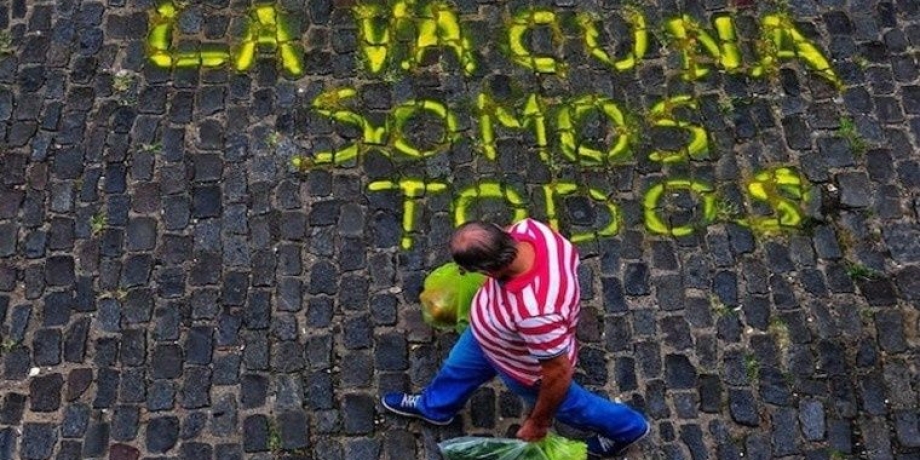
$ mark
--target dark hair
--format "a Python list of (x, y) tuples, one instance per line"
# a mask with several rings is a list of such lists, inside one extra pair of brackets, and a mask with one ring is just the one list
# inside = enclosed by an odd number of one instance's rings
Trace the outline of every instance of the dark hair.
[(496, 225), (479, 221), (470, 221), (460, 226), (454, 233), (450, 242), (450, 251), (454, 261), (464, 270), (473, 272), (477, 271), (496, 272), (510, 265), (517, 255), (516, 242), (512, 236)]

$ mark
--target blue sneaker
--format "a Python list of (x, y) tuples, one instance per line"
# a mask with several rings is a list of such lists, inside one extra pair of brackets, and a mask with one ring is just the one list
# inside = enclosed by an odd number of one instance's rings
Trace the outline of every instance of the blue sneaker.
[(636, 438), (629, 441), (621, 442), (600, 435), (596, 435), (586, 440), (588, 453), (592, 456), (604, 458), (615, 457), (625, 454), (629, 448), (640, 441), (647, 436), (650, 431), (650, 425), (646, 424), (645, 431)]
[(384, 407), (390, 411), (397, 414), (410, 417), (418, 418), (432, 424), (442, 426), (450, 424), (453, 420), (453, 417), (443, 420), (437, 420), (429, 418), (422, 414), (418, 407), (421, 398), (421, 394), (392, 393), (388, 393), (381, 398), (381, 402)]

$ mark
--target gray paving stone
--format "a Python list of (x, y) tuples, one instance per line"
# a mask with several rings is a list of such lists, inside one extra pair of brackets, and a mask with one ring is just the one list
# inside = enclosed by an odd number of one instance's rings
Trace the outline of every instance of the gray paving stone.
[(121, 441), (125, 442), (134, 440), (137, 436), (139, 430), (140, 414), (140, 409), (136, 406), (123, 406), (116, 406), (112, 416), (111, 433), (111, 438), (117, 441)]
[(208, 419), (207, 414), (201, 411), (190, 411), (182, 420), (181, 428), (179, 432), (179, 438), (184, 441), (193, 440), (199, 437), (204, 432)]
[(173, 409), (176, 390), (174, 382), (169, 381), (155, 381), (150, 383), (146, 401), (146, 406), (148, 410), (153, 412), (170, 410)]
[(62, 438), (82, 438), (89, 423), (90, 413), (90, 407), (83, 404), (73, 404), (66, 407), (64, 411), (64, 418), (60, 430)]
[(23, 426), (22, 439), (20, 445), (20, 454), (23, 459), (36, 460), (50, 458), (58, 438), (57, 432), (53, 424), (43, 423), (25, 423)]
[(243, 427), (243, 450), (248, 453), (255, 452), (263, 452), (268, 450), (269, 446), (269, 421), (265, 415), (258, 414), (249, 416), (244, 420)]
[(174, 447), (178, 441), (179, 427), (179, 419), (174, 416), (167, 416), (165, 417), (159, 417), (151, 418), (148, 422), (145, 430), (146, 434), (146, 446), (147, 450), (153, 453), (165, 453)]
[(59, 409), (61, 401), (61, 392), (64, 382), (64, 380), (61, 374), (54, 373), (33, 378), (30, 382), (29, 388), (30, 410), (34, 412), (53, 412)]
[(121, 403), (131, 404), (144, 403), (146, 396), (146, 369), (142, 368), (129, 368), (122, 371), (118, 395), (118, 401)]

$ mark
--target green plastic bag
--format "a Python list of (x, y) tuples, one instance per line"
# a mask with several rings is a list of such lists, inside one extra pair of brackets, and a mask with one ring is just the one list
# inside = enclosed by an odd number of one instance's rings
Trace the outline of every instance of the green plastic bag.
[(540, 441), (532, 443), (517, 439), (480, 437), (462, 437), (452, 439), (439, 443), (439, 447), (445, 460), (587, 460), (587, 446), (584, 442), (570, 439), (554, 434), (550, 434)]
[(475, 294), (487, 279), (484, 275), (477, 273), (471, 273), (461, 274), (459, 267), (456, 263), (450, 262), (435, 269), (425, 279), (420, 299), (422, 306), (423, 320), (433, 327), (440, 329), (450, 329), (461, 333), (468, 325), (468, 317), (471, 303)]

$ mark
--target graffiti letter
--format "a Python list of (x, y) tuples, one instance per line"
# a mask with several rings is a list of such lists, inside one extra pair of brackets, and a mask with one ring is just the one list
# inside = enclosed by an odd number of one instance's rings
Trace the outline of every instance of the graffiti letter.
[[(388, 125), (388, 129), (395, 138), (394, 145), (397, 150), (412, 157), (421, 158), (435, 155), (446, 149), (456, 138), (458, 134), (457, 120), (454, 114), (449, 111), (445, 105), (439, 102), (427, 100), (409, 101), (393, 109)], [(411, 145), (403, 133), (405, 123), (421, 110), (426, 111), (435, 115), (444, 122), (446, 130), (446, 138), (442, 138), (436, 148), (429, 150), (421, 150)]]
[(151, 16), (151, 25), (147, 40), (148, 50), (152, 62), (159, 67), (217, 67), (225, 64), (229, 59), (229, 54), (226, 47), (217, 45), (201, 45), (200, 51), (176, 51), (172, 49), (173, 29), (180, 12), (170, 0), (163, 0), (158, 6)]
[[(570, 239), (574, 242), (586, 241), (598, 237), (614, 236), (618, 233), (619, 217), (618, 207), (601, 191), (593, 188), (589, 188), (588, 193), (592, 199), (605, 204), (610, 214), (610, 220), (607, 226), (596, 232), (588, 232), (572, 235)], [(552, 183), (543, 185), (546, 202), (546, 213), (550, 226), (558, 231), (559, 227), (559, 220), (556, 209), (556, 198), (571, 194), (579, 189), (575, 183)]]
[(523, 208), (524, 202), (520, 195), (514, 190), (497, 183), (482, 183), (470, 187), (462, 191), (456, 199), (454, 203), (454, 212), (455, 226), (458, 226), (470, 220), (467, 215), (469, 206), (474, 202), (478, 200), (489, 199), (496, 199), (503, 200), (510, 204), (514, 212), (513, 221), (517, 221), (528, 217), (527, 211)]
[(775, 14), (771, 14), (763, 17), (761, 21), (761, 33), (763, 37), (760, 44), (760, 64), (753, 69), (751, 73), (753, 77), (759, 77), (778, 68), (779, 60), (800, 58), (810, 67), (838, 87), (841, 82), (828, 61), (822, 54), (818, 48), (801, 33), (787, 16)]
[(289, 76), (299, 76), (303, 74), (304, 70), (302, 58), (303, 51), (301, 46), (291, 32), (289, 25), (283, 16), (271, 5), (256, 6), (250, 11), (249, 22), (241, 43), (234, 54), (234, 67), (240, 71), (248, 70), (254, 63), (257, 46), (265, 46), (275, 50), (277, 57), (282, 62), (282, 67)]
[(632, 7), (625, 7), (624, 18), (633, 27), (633, 41), (632, 52), (620, 60), (614, 60), (601, 46), (598, 41), (600, 34), (595, 24), (595, 20), (587, 13), (578, 13), (577, 20), (583, 31), (584, 41), (586, 49), (593, 56), (600, 61), (618, 71), (625, 71), (634, 68), (637, 62), (644, 57), (648, 47), (648, 34), (645, 17), (640, 11)]
[(403, 192), (404, 197), (403, 218), (403, 225), (404, 235), (401, 241), (402, 248), (406, 250), (410, 249), (412, 245), (412, 240), (409, 235), (414, 230), (416, 201), (423, 196), (427, 192), (441, 192), (447, 189), (446, 183), (432, 182), (427, 182), (408, 179), (397, 182), (387, 181), (378, 181), (370, 183), (367, 188), (371, 191), (375, 191), (399, 189)]
[(419, 14), (416, 0), (401, 0), (394, 3), (389, 12), (385, 6), (373, 3), (359, 3), (353, 10), (358, 23), (360, 46), (366, 62), (367, 70), (373, 73), (379, 73), (384, 69), (390, 54), (391, 36), (402, 33), (416, 33), (413, 49), (401, 63), (402, 68), (408, 70), (418, 66), (423, 60), (428, 49), (434, 47), (445, 47), (454, 51), (465, 74), (470, 75), (475, 71), (476, 65), (471, 42), (462, 30), (458, 16), (448, 3), (440, 1), (432, 1), (426, 4)]
[(513, 61), (527, 68), (540, 73), (560, 73), (564, 70), (561, 63), (551, 56), (539, 56), (532, 53), (525, 47), (523, 40), (526, 33), (537, 26), (549, 26), (555, 42), (559, 43), (562, 39), (562, 34), (555, 13), (549, 10), (539, 9), (526, 9), (513, 17), (509, 30), (509, 43)]
[(422, 62), (426, 51), (431, 47), (447, 47), (454, 51), (466, 75), (471, 75), (475, 71), (476, 65), (470, 41), (462, 32), (457, 14), (451, 8), (446, 2), (432, 2), (424, 8), (423, 15), (419, 17), (417, 25), (418, 35), (413, 56), (402, 63), (402, 67), (407, 70), (417, 66)]
[[(672, 179), (655, 185), (646, 192), (643, 202), (646, 227), (652, 232), (660, 234), (668, 234), (679, 237), (692, 234), (695, 228), (712, 222), (716, 215), (716, 198), (710, 185), (702, 182), (690, 180)], [(687, 190), (693, 192), (702, 198), (702, 216), (701, 221), (695, 224), (690, 222), (680, 226), (675, 226), (671, 223), (666, 221), (659, 216), (659, 203), (666, 191), (670, 192), (675, 190)]]
[[(336, 121), (356, 126), (362, 129), (364, 144), (376, 145), (380, 146), (385, 144), (386, 128), (373, 126), (366, 118), (345, 108), (343, 101), (356, 96), (356, 90), (347, 88), (328, 92), (320, 95), (314, 100), (313, 106), (319, 113)], [(357, 158), (359, 151), (359, 144), (355, 144), (344, 149), (333, 152), (320, 152), (315, 154), (312, 159), (313, 164), (331, 163), (338, 164)]]
[(706, 76), (710, 70), (707, 66), (701, 65), (696, 58), (700, 52), (706, 53), (725, 70), (729, 71), (737, 69), (741, 64), (741, 55), (738, 48), (734, 25), (730, 17), (722, 15), (716, 17), (713, 21), (719, 38), (719, 44), (712, 36), (688, 15), (666, 21), (666, 27), (669, 32), (676, 40), (683, 57), (684, 67), (684, 78), (688, 80), (695, 80)]
[(701, 126), (677, 120), (673, 112), (675, 108), (684, 106), (697, 109), (697, 103), (688, 95), (682, 95), (665, 100), (657, 104), (652, 108), (649, 116), (654, 127), (676, 127), (688, 131), (690, 135), (689, 145), (684, 149), (677, 151), (656, 151), (650, 154), (651, 160), (665, 163), (678, 162), (688, 158), (697, 159), (704, 159), (708, 153), (708, 138), (707, 131)]
[(549, 160), (547, 149), (548, 145), (543, 103), (535, 94), (530, 94), (524, 106), (523, 112), (520, 117), (516, 117), (512, 112), (495, 103), (487, 93), (480, 93), (477, 99), (477, 107), (479, 115), (481, 139), (485, 156), (491, 160), (495, 160), (497, 155), (495, 139), (493, 118), (497, 119), (500, 124), (507, 128), (518, 129), (531, 128), (534, 133), (541, 160), (545, 162)]
[[(629, 147), (632, 134), (625, 117), (615, 102), (609, 98), (593, 96), (584, 96), (569, 103), (558, 112), (557, 119), (557, 125), (560, 132), (560, 141), (563, 154), (571, 161), (578, 162), (580, 158), (585, 159), (587, 164), (596, 165), (604, 164), (605, 158), (616, 162), (631, 159), (631, 153)], [(591, 111), (598, 111), (606, 117), (613, 125), (614, 140), (610, 149), (605, 152), (581, 143), (576, 135), (577, 124)]]
[[(379, 73), (384, 67), (388, 57), (391, 34), (391, 20), (381, 5), (369, 3), (360, 3), (353, 8), (358, 25), (359, 46), (364, 56), (367, 69), (372, 73)], [(400, 3), (400, 8), (394, 8), (393, 16), (405, 16), (405, 3)]]
[(757, 216), (746, 219), (742, 219), (740, 223), (748, 225), (757, 230), (767, 233), (774, 233), (786, 228), (792, 228), (801, 225), (803, 219), (801, 205), (807, 201), (808, 193), (805, 183), (793, 168), (781, 167), (774, 169), (769, 169), (756, 174), (753, 180), (747, 186), (748, 191), (753, 199), (767, 203), (779, 216)]

